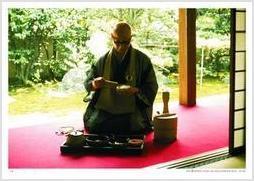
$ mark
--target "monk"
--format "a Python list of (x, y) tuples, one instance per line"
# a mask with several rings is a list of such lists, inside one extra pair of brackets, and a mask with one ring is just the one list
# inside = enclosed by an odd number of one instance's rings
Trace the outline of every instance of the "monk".
[[(114, 27), (111, 33), (111, 36), (113, 47), (104, 55), (88, 70), (86, 79), (84, 83), (87, 92), (92, 95), (92, 97), (88, 105), (83, 118), (85, 128), (88, 133), (101, 134), (145, 134), (152, 130), (152, 107), (158, 89), (158, 85), (152, 63), (149, 57), (131, 45), (132, 33), (130, 25), (125, 22), (119, 22)], [(107, 82), (111, 82), (116, 83), (108, 86)]]

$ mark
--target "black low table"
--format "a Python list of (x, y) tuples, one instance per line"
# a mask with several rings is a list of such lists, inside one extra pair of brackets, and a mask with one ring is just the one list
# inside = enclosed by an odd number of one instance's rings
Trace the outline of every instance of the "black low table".
[(65, 141), (60, 147), (61, 154), (62, 153), (85, 153), (104, 152), (114, 152), (135, 153), (142, 153), (144, 146), (144, 140), (145, 136), (143, 135), (103, 135), (89, 134), (85, 134), (83, 144), (78, 146), (72, 146), (68, 145)]

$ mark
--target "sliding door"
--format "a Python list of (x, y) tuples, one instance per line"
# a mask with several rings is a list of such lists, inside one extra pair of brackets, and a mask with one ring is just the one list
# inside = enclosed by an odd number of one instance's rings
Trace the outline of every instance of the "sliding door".
[(230, 119), (229, 152), (233, 154), (240, 152), (245, 151), (246, 139), (246, 9), (232, 9), (231, 12), (231, 56), (230, 87)]

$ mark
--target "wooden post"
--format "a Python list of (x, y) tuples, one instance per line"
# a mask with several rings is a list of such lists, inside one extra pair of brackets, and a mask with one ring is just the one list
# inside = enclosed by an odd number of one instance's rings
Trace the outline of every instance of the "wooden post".
[(180, 104), (188, 106), (192, 106), (196, 105), (196, 10), (194, 9), (179, 9), (179, 100)]
[(169, 113), (169, 109), (168, 105), (170, 97), (170, 93), (167, 91), (163, 91), (162, 93), (163, 107), (163, 113)]

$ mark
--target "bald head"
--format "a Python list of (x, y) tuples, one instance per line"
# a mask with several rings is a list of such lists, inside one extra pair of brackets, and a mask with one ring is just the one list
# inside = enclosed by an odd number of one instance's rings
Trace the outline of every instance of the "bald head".
[(124, 39), (130, 39), (131, 37), (131, 28), (129, 24), (125, 22), (121, 22), (117, 23), (114, 27), (112, 33), (111, 31), (111, 35), (117, 38)]
[(130, 46), (131, 36), (131, 29), (130, 25), (124, 22), (120, 22), (115, 25), (111, 33), (111, 37), (113, 41), (113, 45), (114, 49), (118, 54), (119, 55), (124, 55)]

